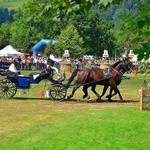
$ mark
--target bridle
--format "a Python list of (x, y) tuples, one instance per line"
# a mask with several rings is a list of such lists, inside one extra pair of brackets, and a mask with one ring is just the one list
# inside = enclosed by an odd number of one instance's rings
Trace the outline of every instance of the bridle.
[[(124, 61), (123, 61), (120, 63), (114, 68), (112, 68), (113, 72), (115, 72), (121, 76), (123, 76), (124, 73), (128, 71), (133, 71), (132, 67), (130, 66), (132, 66), (131, 62), (130, 62), (126, 60)], [(118, 70), (117, 71), (117, 69), (118, 69)]]

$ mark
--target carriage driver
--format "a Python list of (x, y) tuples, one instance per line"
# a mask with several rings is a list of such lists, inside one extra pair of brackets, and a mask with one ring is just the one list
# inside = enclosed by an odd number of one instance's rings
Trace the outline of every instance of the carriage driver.
[(15, 73), (19, 75), (21, 74), (19, 70), (18, 71), (15, 65), (15, 63), (14, 59), (8, 69), (10, 72)]
[(62, 79), (63, 78), (60, 72), (61, 63), (59, 63), (63, 60), (62, 59), (56, 58), (56, 53), (53, 49), (53, 51), (51, 51), (48, 61), (48, 65), (47, 68), (49, 68), (49, 67), (53, 69), (53, 71), (54, 69), (57, 75), (58, 80)]

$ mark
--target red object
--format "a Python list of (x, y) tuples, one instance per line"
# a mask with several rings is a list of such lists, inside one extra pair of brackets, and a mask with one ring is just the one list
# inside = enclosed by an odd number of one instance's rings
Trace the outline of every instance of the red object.
[(118, 71), (113, 68), (111, 70), (113, 74), (113, 78), (115, 78), (117, 75)]
[(30, 54), (31, 53), (27, 52), (23, 55), (26, 57), (30, 56)]
[(136, 77), (138, 72), (136, 71), (134, 71), (133, 74), (134, 77)]
[(84, 57), (82, 60), (82, 64), (86, 64), (87, 62), (87, 61)]
[(39, 97), (46, 97), (44, 95), (44, 91), (43, 90), (39, 92)]

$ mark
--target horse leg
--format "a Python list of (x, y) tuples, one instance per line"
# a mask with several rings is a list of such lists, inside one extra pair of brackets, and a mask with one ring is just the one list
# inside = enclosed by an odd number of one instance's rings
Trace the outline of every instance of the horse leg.
[(117, 86), (114, 90), (114, 94), (111, 95), (111, 97), (112, 97), (118, 93), (120, 100), (123, 101), (123, 99), (119, 89), (118, 88)]
[(108, 85), (104, 85), (103, 91), (101, 95), (100, 96), (101, 99), (103, 95), (104, 96), (109, 86)]
[(112, 93), (113, 89), (114, 88), (110, 87), (109, 95), (106, 96), (107, 99), (108, 97), (108, 101), (111, 101), (111, 98), (113, 94)]
[[(107, 97), (110, 102), (111, 100), (111, 98), (118, 93), (120, 100), (123, 101), (123, 99), (119, 90), (117, 86), (115, 87), (111, 87), (110, 89), (110, 93)], [(112, 95), (112, 91), (114, 90), (114, 93)]]
[[(107, 99), (108, 97), (108, 101), (111, 101), (111, 97), (117, 94), (118, 90), (116, 83), (114, 79), (115, 78), (111, 78), (109, 81), (110, 89), (109, 95), (106, 96)], [(112, 92), (114, 89), (114, 94), (112, 94)]]
[(66, 88), (69, 88), (71, 83), (74, 79), (76, 76), (78, 72), (78, 69), (75, 69), (72, 74), (68, 81), (67, 85), (66, 83)]
[[(68, 100), (69, 98), (70, 100), (71, 96), (72, 98), (75, 92), (82, 84), (86, 83), (86, 81), (89, 75), (89, 73), (81, 77), (83, 78), (82, 81), (78, 81), (78, 79), (75, 84), (75, 87), (74, 87), (72, 92), (70, 96), (67, 97)], [(69, 81), (66, 87), (69, 87), (70, 85), (70, 84), (75, 76), (77, 72), (78, 71), (74, 72), (74, 76), (73, 74)]]
[(82, 91), (84, 92), (83, 99), (87, 97), (88, 95), (87, 86), (84, 85)]
[(84, 85), (83, 88), (84, 96), (83, 94), (83, 99), (87, 97), (89, 101), (90, 100), (91, 100), (90, 96), (88, 95), (88, 91), (89, 85)]
[(97, 96), (97, 102), (101, 100), (101, 99), (100, 95), (96, 92), (95, 87), (96, 89), (96, 84), (95, 84), (93, 85), (92, 85), (91, 89), (93, 93)]
[(77, 86), (73, 88), (72, 92), (68, 97), (67, 95), (67, 99), (69, 99), (73, 97), (75, 92), (80, 86)]
[(118, 88), (118, 94), (121, 101), (123, 101), (122, 95), (121, 94)]

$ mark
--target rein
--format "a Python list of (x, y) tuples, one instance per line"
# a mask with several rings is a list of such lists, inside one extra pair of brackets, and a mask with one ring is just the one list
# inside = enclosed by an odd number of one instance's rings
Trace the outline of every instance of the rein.
[(102, 78), (104, 79), (97, 80), (90, 82), (78, 85), (74, 86), (76, 85), (70, 85), (69, 87), (73, 86), (71, 87), (76, 87), (80, 86), (78, 87), (82, 86), (94, 83), (98, 83), (97, 82), (105, 80), (111, 78), (113, 76), (109, 76), (106, 78)]

